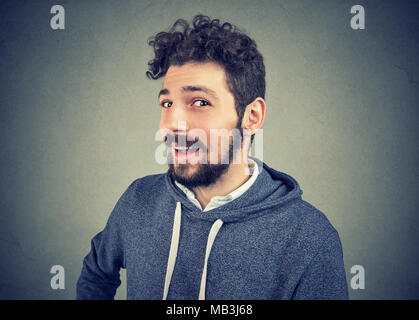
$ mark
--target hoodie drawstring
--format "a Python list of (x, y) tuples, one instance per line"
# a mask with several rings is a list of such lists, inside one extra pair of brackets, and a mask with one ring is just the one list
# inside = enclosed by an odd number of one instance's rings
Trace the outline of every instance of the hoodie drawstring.
[(181, 213), (181, 203), (177, 202), (175, 213), (173, 226), (171, 243), (168, 261), (165, 282), (164, 287), (163, 300), (166, 300), (167, 298), (168, 291), (176, 260), (178, 248), (179, 238), (180, 233)]
[(207, 266), (208, 260), (212, 247), (215, 238), (217, 234), (223, 223), (223, 221), (219, 219), (214, 222), (214, 223), (211, 228), (208, 237), (206, 249), (205, 259), (204, 266), (202, 274), (201, 281), (199, 296), (199, 300), (205, 300), (206, 277), (207, 275)]
[[(177, 256), (178, 247), (180, 234), (181, 212), (181, 202), (177, 202), (174, 219), (172, 234), (171, 244), (170, 248), (165, 281), (164, 287), (163, 300), (166, 300), (175, 264)], [(205, 300), (205, 294), (207, 271), (207, 266), (209, 257), (215, 238), (223, 224), (223, 220), (219, 219), (213, 223), (208, 236), (205, 256), (205, 260), (202, 274), (199, 295), (199, 300)]]

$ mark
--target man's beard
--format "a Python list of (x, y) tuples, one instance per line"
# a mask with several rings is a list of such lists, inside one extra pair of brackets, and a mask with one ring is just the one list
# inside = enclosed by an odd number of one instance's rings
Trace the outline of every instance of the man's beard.
[[(238, 147), (233, 144), (233, 140), (235, 138), (229, 139), (228, 154), (221, 154), (221, 163), (212, 164), (212, 163), (198, 163), (193, 165), (188, 163), (175, 165), (173, 161), (169, 161), (169, 171), (171, 178), (190, 189), (198, 187), (206, 187), (215, 183), (223, 174), (227, 172), (234, 158), (234, 154), (240, 150), (242, 144), (242, 140)], [(197, 169), (194, 169), (194, 173), (190, 174), (188, 172), (192, 166), (197, 166)], [(240, 138), (244, 137), (243, 136), (240, 126), (236, 129), (240, 129)], [(224, 161), (226, 157), (228, 157), (228, 161)]]

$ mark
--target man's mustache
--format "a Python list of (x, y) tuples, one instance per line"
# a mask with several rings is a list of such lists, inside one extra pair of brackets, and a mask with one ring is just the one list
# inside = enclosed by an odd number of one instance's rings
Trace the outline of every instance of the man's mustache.
[(192, 147), (197, 150), (200, 149), (207, 150), (206, 146), (199, 138), (185, 135), (176, 135), (172, 134), (168, 133), (170, 134), (165, 135), (163, 139), (166, 146), (170, 148), (174, 144), (179, 147), (185, 147), (190, 148)]

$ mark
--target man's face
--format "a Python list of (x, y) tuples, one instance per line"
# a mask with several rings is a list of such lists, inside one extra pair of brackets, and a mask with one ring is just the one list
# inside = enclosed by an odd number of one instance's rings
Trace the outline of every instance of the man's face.
[[(234, 97), (227, 86), (225, 72), (223, 68), (217, 64), (212, 62), (204, 63), (188, 63), (182, 66), (170, 66), (165, 76), (162, 89), (159, 94), (159, 102), (162, 107), (161, 112), (160, 130), (168, 145), (168, 159), (170, 172), (173, 178), (188, 187), (208, 186), (216, 181), (221, 175), (227, 171), (233, 157), (233, 153), (240, 149), (240, 145), (235, 142), (233, 148), (233, 138), (229, 136), (232, 132), (237, 134), (238, 117), (235, 107)], [(214, 139), (216, 132), (220, 137)]]

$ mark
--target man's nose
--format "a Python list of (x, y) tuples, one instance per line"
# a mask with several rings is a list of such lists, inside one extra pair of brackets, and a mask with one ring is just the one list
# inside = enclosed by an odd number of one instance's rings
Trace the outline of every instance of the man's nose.
[(173, 105), (162, 114), (160, 126), (160, 133), (162, 137), (167, 137), (167, 135), (184, 135), (189, 130), (189, 126), (187, 116), (185, 111), (184, 111), (182, 106), (177, 106)]
[(188, 130), (188, 122), (187, 115), (185, 111), (185, 108), (181, 105), (172, 105), (166, 114), (165, 119), (165, 127), (170, 130), (176, 132), (176, 131), (185, 132)]

